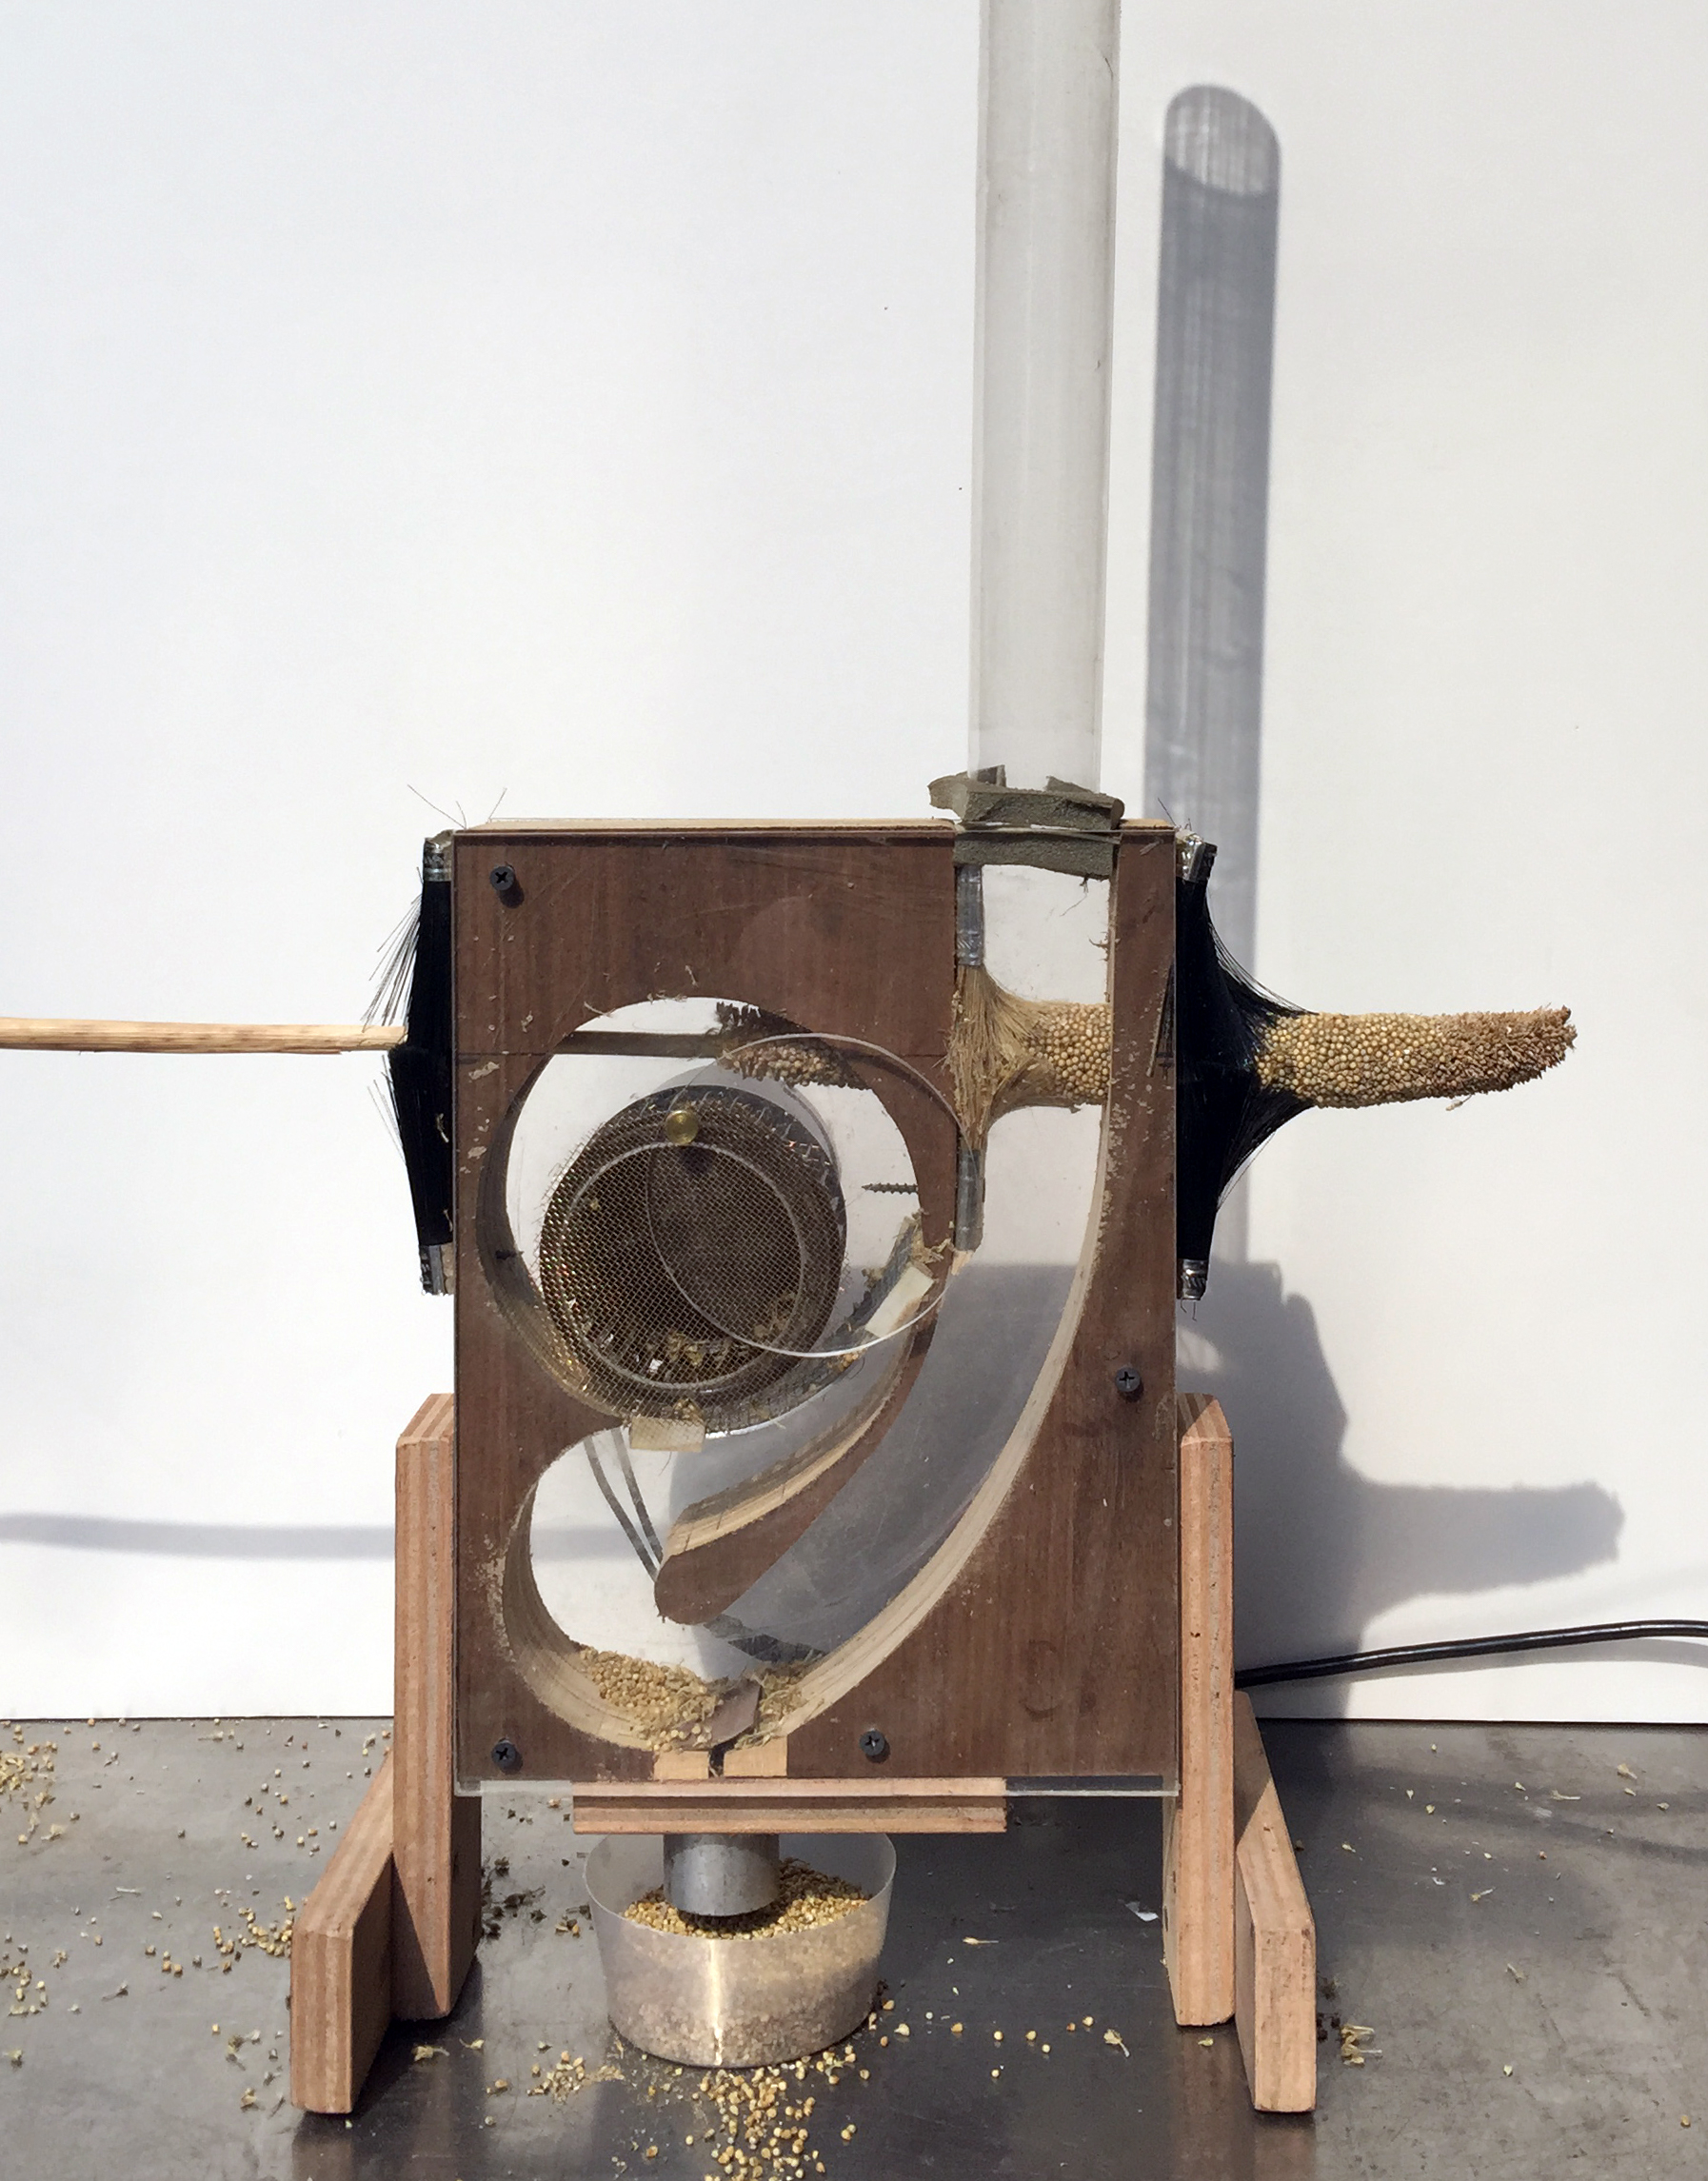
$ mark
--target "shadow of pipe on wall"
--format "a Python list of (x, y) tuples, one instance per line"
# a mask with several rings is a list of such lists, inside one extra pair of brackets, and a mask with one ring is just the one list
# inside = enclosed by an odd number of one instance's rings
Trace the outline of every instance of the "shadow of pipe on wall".
[[(1240, 1666), (1355, 1651), (1369, 1622), (1412, 1597), (1472, 1594), (1557, 1579), (1615, 1559), (1624, 1517), (1617, 1497), (1593, 1482), (1555, 1487), (1472, 1488), (1387, 1484), (1364, 1477), (1347, 1461), (1342, 1445), (1348, 1420), (1321, 1346), (1310, 1302), (1285, 1289), (1280, 1265), (1218, 1261), (1197, 1319), (1182, 1318), (1179, 1383), (1218, 1396), (1227, 1415), (1235, 1441), (1237, 1648)], [(1325, 1692), (1345, 1687), (1339, 1681), (1314, 1685), (1313, 1712)]]
[[(1219, 843), (1211, 900), (1222, 939), (1241, 962), (1256, 962), (1270, 433), (1280, 229), (1281, 146), (1262, 112), (1229, 88), (1197, 84), (1172, 99), (1164, 121), (1153, 442), (1145, 772), (1147, 807)], [(1342, 1452), (1347, 1421), (1305, 1298), (1285, 1293), (1280, 1265), (1246, 1262), (1247, 1194), (1236, 1186), (1221, 1215), (1216, 1265), (1205, 1305), (1181, 1328), (1179, 1383), (1221, 1397), (1236, 1444), (1236, 1628), (1242, 1665), (1353, 1651), (1371, 1621), (1413, 1596), (1479, 1593), (1558, 1578), (1614, 1559), (1623, 1517), (1617, 1500), (1598, 1485), (1476, 1490), (1381, 1484), (1358, 1474)], [(1317, 1713), (1345, 1683), (1314, 1684), (1311, 1709)]]

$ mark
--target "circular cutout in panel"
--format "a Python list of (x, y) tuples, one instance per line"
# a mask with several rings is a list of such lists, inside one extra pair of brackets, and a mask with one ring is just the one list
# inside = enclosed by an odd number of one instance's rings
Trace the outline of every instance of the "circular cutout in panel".
[(545, 1369), (587, 1404), (688, 1445), (780, 1420), (830, 1388), (875, 1348), (897, 1354), (940, 1304), (949, 1258), (946, 1235), (924, 1237), (912, 1159), (889, 1103), (924, 1096), (950, 1112), (940, 1093), (904, 1061), (855, 1039), (817, 1034), (742, 1003), (709, 999), (645, 1001), (590, 1021), (534, 1073), (487, 1146), (475, 1225), (483, 1268), (498, 1306)]
[[(957, 1259), (921, 1221), (918, 1181), (941, 1207), (943, 1175), (914, 1166), (907, 1144), (931, 1145), (906, 1103), (935, 1092), (896, 1057), (711, 1000), (647, 1001), (592, 1021), (537, 1070), (494, 1135), (482, 1174), (482, 1260), (494, 1293), (545, 1368), (629, 1427), (592, 1432), (547, 1467), (506, 1541), (503, 1621), (518, 1669), (544, 1704), (582, 1731), (631, 1748), (708, 1748), (730, 1738), (735, 1700), (758, 1701), (744, 1741), (787, 1732), (847, 1692), (926, 1615), (975, 1548), (1019, 1473), (1046, 1385), (1096, 1258), (1101, 1116), (1040, 1110), (1004, 1119), (990, 1146), (984, 1247)], [(1105, 974), (1103, 891), (1073, 882), (1073, 901), (1051, 903), (1046, 939), (1072, 925), (1086, 959), (1076, 981), (1045, 963), (1013, 986), (1077, 995)], [(834, 1295), (810, 1281), (840, 1221)]]
[(503, 1578), (503, 1620), (513, 1661), (536, 1695), (558, 1715), (582, 1731), (621, 1745), (660, 1749), (707, 1748), (720, 1703), (744, 1680), (758, 1682), (766, 1722), (787, 1706), (809, 1653), (723, 1616), (692, 1628), (660, 1617), (651, 1593), (659, 1557), (670, 1534), (672, 1510), (702, 1458), (633, 1446), (622, 1427), (612, 1427), (563, 1451), (526, 1497), (506, 1553)]
[(666, 1088), (632, 1102), (595, 1130), (551, 1192), (540, 1238), (540, 1280), (546, 1305), (559, 1333), (580, 1359), (593, 1396), (622, 1413), (669, 1418), (691, 1412), (709, 1427), (743, 1416), (751, 1397), (777, 1384), (824, 1334), (841, 1285), (847, 1225), (835, 1163), (818, 1134), (781, 1102), (723, 1082)]

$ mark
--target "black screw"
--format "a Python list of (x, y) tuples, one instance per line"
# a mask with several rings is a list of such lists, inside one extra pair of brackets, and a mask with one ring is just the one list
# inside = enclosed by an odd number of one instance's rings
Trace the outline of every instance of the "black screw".
[(493, 1761), (501, 1771), (506, 1774), (513, 1774), (521, 1770), (523, 1762), (522, 1753), (517, 1745), (509, 1738), (502, 1738), (493, 1745), (491, 1754)]
[(884, 1761), (889, 1754), (889, 1745), (886, 1735), (878, 1728), (868, 1728), (860, 1735), (860, 1747), (863, 1755), (869, 1760), (876, 1763)]
[(1130, 1401), (1138, 1399), (1143, 1389), (1143, 1381), (1141, 1372), (1133, 1366), (1122, 1366), (1114, 1373), (1114, 1381), (1117, 1392), (1122, 1399)]
[(489, 882), (495, 892), (507, 903), (519, 900), (521, 896), (521, 889), (514, 867), (507, 863), (500, 863), (492, 868), (489, 874)]

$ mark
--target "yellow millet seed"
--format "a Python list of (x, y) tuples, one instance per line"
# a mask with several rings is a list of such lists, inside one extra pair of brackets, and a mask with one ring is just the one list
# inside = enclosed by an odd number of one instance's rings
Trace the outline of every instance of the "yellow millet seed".
[(1424, 1016), (1380, 1013), (1360, 1015), (1307, 1014), (1281, 1019), (1269, 1029), (1255, 1060), (1260, 1080), (1267, 1086), (1286, 1090), (1307, 1104), (1323, 1107), (1358, 1107), (1435, 1098), (1457, 1098), (1515, 1087), (1559, 1063), (1576, 1040), (1568, 1009), (1557, 1008), (1526, 1012)]
[[(1438, 1016), (1303, 1014), (1283, 1017), (1268, 1027), (1255, 1058), (1260, 1080), (1312, 1105), (1355, 1107), (1432, 1098), (1456, 1098), (1514, 1087), (1559, 1063), (1576, 1039), (1567, 1009)], [(1017, 1108), (1100, 1103), (1108, 1097), (1112, 1061), (1112, 1014), (1107, 1004), (1031, 1001), (1006, 991), (981, 966), (961, 971), (947, 1057), (957, 1110), (971, 1143), (983, 1143), (993, 1120)]]
[[(733, 1682), (707, 1681), (685, 1667), (663, 1665), (623, 1654), (586, 1647), (576, 1650), (575, 1662), (606, 1704), (626, 1718), (648, 1747), (659, 1750), (705, 1747), (705, 1728)], [(761, 1686), (760, 1711), (754, 1726), (742, 1741), (765, 1741), (791, 1707), (804, 1667), (755, 1668)]]
[(778, 1900), (767, 1908), (735, 1917), (714, 1918), (686, 1914), (668, 1902), (661, 1886), (624, 1911), (627, 1919), (674, 1935), (725, 1939), (761, 1938), (804, 1931), (838, 1919), (864, 1902), (867, 1896), (848, 1880), (820, 1873), (804, 1863), (790, 1857), (781, 1865), (781, 1889)]

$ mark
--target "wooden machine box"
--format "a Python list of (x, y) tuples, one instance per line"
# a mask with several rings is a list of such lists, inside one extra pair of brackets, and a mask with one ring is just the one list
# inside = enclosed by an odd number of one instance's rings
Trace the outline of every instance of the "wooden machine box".
[[(956, 1112), (957, 910), (969, 876), (950, 822), (886, 823), (505, 823), (458, 832), (451, 844), (454, 1067), (456, 1394), (455, 1748), (460, 1785), (507, 1776), (577, 1785), (626, 1783), (705, 1780), (707, 1797), (745, 1777), (822, 1783), (825, 1796), (900, 1802), (932, 1783), (1107, 1777), (1169, 1793), (1179, 1783), (1179, 1437), (1173, 1383), (1175, 1101), (1170, 1027), (1177, 843), (1166, 825), (1119, 826), (1108, 885), (1108, 1083), (1091, 1218), (1059, 1327), (1029, 1394), (947, 1508), (915, 1487), (968, 1459), (954, 1408), (931, 1398), (936, 1349), (993, 1337), (950, 1308), (978, 1238), (965, 1202), (969, 1142)], [(626, 1658), (578, 1628), (574, 1576), (547, 1608), (530, 1541), (541, 1481), (562, 1460), (589, 1461), (653, 1588), (658, 1626), (732, 1632), (742, 1671), (699, 1675)], [(872, 1568), (862, 1618), (816, 1643), (790, 1640), (753, 1607), (810, 1548), (840, 1570)], [(678, 1512), (667, 1527), (618, 1489), (634, 1453), (667, 1456)]]

